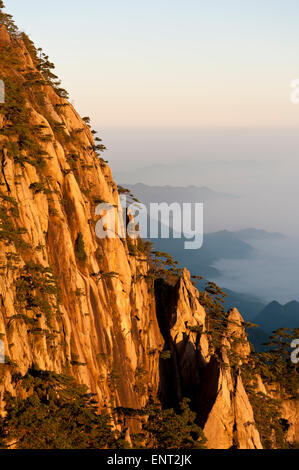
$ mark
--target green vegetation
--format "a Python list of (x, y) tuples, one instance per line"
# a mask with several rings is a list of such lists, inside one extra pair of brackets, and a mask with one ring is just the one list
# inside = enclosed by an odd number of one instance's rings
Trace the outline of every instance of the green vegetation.
[[(32, 367), (24, 377), (19, 374), (14, 374), (12, 380), (18, 396), (13, 396), (7, 391), (4, 396), (6, 416), (0, 418), (0, 448), (5, 449), (12, 446), (18, 449), (99, 449), (104, 448), (115, 449), (129, 447), (120, 432), (112, 429), (112, 418), (106, 413), (99, 413), (94, 396), (88, 393), (85, 386), (77, 384), (73, 378), (47, 371), (42, 371)], [(184, 398), (177, 412), (173, 409), (163, 410), (160, 404), (151, 399), (145, 408), (137, 410), (121, 408), (115, 409), (114, 414), (119, 417), (124, 416), (138, 416), (142, 423), (142, 432), (132, 435), (133, 448), (143, 448), (147, 447), (156, 448), (200, 449), (205, 447), (206, 440), (201, 429), (195, 422), (195, 413), (190, 410), (188, 400)], [(110, 386), (113, 391), (119, 383), (119, 375), (113, 370), (110, 375)]]
[(100, 247), (99, 246), (96, 250), (95, 255), (95, 257), (99, 265), (101, 265), (103, 262), (104, 257), (102, 253), (102, 251)]
[(138, 396), (142, 397), (146, 394), (147, 390), (149, 375), (148, 371), (143, 367), (137, 367), (135, 371), (135, 382), (134, 389)]
[(34, 194), (42, 193), (47, 194), (51, 194), (52, 192), (52, 190), (50, 190), (47, 183), (43, 182), (34, 182), (36, 183), (32, 183), (29, 188), (30, 189), (32, 190)]
[[(227, 328), (229, 324), (234, 325), (234, 323), (229, 318), (229, 313), (225, 311), (224, 302), (226, 295), (214, 282), (208, 282), (203, 292), (199, 292), (199, 301), (202, 306), (204, 306), (207, 316), (206, 323), (207, 332), (210, 342), (213, 346), (218, 359), (222, 362), (222, 356), (219, 348), (223, 345), (223, 340), (227, 335)], [(229, 339), (232, 346), (238, 343), (244, 343), (248, 340), (244, 337), (244, 339), (230, 335)], [(236, 355), (232, 349), (229, 353), (230, 360), (232, 365), (238, 364), (241, 358)]]
[[(37, 70), (24, 71), (21, 57), (16, 52), (14, 43), (1, 45), (0, 56), (1, 75), (5, 80), (5, 103), (1, 104), (0, 112), (4, 117), (4, 124), (1, 130), (1, 134), (8, 137), (8, 142), (3, 141), (2, 146), (7, 146), (8, 154), (14, 161), (22, 166), (29, 163), (39, 169), (43, 168), (49, 155), (41, 147), (40, 142), (47, 142), (52, 140), (52, 136), (41, 133), (48, 126), (40, 125), (32, 125), (31, 110), (28, 104), (29, 100), (38, 111), (43, 110), (43, 115), (48, 115), (44, 100), (45, 94), (43, 87), (51, 86), (60, 98), (67, 98), (67, 93), (60, 86), (60, 82), (52, 71), (54, 66), (40, 49), (36, 49), (32, 42), (25, 33), (21, 33), (14, 24), (11, 16), (3, 12), (4, 5), (2, 1), (0, 5), (0, 23), (5, 25), (12, 39), (17, 38), (23, 41)], [(58, 130), (57, 126), (61, 127), (63, 123), (57, 122), (53, 130)]]
[(131, 435), (133, 448), (171, 449), (205, 449), (206, 439), (202, 430), (196, 423), (196, 414), (190, 408), (190, 400), (184, 398), (179, 406), (178, 410), (170, 409), (163, 409), (160, 403), (154, 401), (151, 396), (148, 403), (143, 409), (117, 408), (118, 416), (133, 417), (140, 420), (142, 427), (141, 432)]
[(110, 279), (117, 278), (119, 277), (119, 273), (112, 271), (111, 272), (103, 273), (101, 273), (99, 280), (106, 279)]
[(5, 241), (6, 244), (9, 245), (13, 243), (16, 248), (22, 249), (26, 249), (29, 245), (23, 240), (22, 235), (27, 234), (27, 229), (20, 227), (16, 227), (11, 215), (16, 215), (15, 208), (10, 208), (8, 209), (3, 206), (0, 206), (0, 241)]
[(254, 353), (253, 357), (256, 366), (256, 370), (262, 377), (265, 383), (279, 383), (286, 394), (294, 398), (299, 398), (298, 388), (299, 380), (299, 368), (298, 364), (294, 364), (290, 359), (291, 350), (290, 345), (293, 339), (297, 339), (299, 336), (299, 328), (294, 329), (293, 331), (288, 328), (281, 328), (273, 332), (269, 342), (265, 344), (269, 349), (265, 352)]
[(80, 231), (75, 242), (75, 253), (78, 260), (82, 263), (84, 263), (87, 259), (87, 255), (85, 250), (85, 246), (83, 236), (81, 232)]
[(116, 392), (121, 383), (121, 378), (119, 373), (118, 370), (114, 369), (112, 369), (109, 373), (107, 379), (108, 386), (112, 395)]
[(190, 401), (188, 399), (184, 399), (180, 405), (178, 414), (174, 409), (169, 409), (163, 410), (159, 404), (150, 403), (147, 408), (149, 412), (149, 419), (143, 428), (148, 434), (146, 445), (146, 447), (162, 449), (200, 449), (205, 448), (206, 439), (201, 428), (195, 424), (196, 414), (190, 410), (189, 405)]
[(89, 125), (91, 121), (90, 117), (86, 116), (81, 118), (83, 119), (82, 120), (88, 125)]
[(160, 359), (162, 360), (166, 360), (170, 359), (172, 355), (170, 350), (164, 350), (160, 352)]
[(270, 449), (274, 446), (280, 449), (286, 449), (290, 447), (286, 440), (286, 433), (287, 429), (284, 421), (281, 417), (280, 401), (272, 398), (260, 392), (258, 393), (249, 393), (250, 398), (250, 402), (253, 408), (255, 421), (262, 441), (263, 448)]
[(10, 35), (18, 37), (18, 29), (14, 23), (11, 15), (8, 14), (3, 12), (2, 9), (5, 9), (4, 1), (0, 0), (0, 26), (1, 24), (5, 25)]
[(12, 397), (8, 392), (5, 397), (7, 417), (0, 419), (0, 448), (9, 448), (12, 444), (19, 449), (83, 449), (118, 448), (122, 446), (121, 441), (117, 442), (118, 432), (112, 432), (110, 418), (107, 414), (98, 414), (96, 403), (84, 386), (76, 384), (75, 379), (50, 372), (45, 372), (37, 370), (29, 370), (26, 376), (22, 377), (18, 375), (14, 376), (14, 386), (23, 396)]
[(128, 237), (126, 238), (128, 250), (130, 256), (134, 256), (134, 257), (138, 256), (139, 252), (138, 248), (134, 242), (133, 241), (131, 237)]
[(95, 196), (92, 197), (92, 200), (94, 204), (111, 204), (106, 201), (95, 195)]
[(151, 268), (148, 274), (154, 279), (162, 279), (165, 281), (170, 281), (174, 279), (178, 280), (182, 273), (182, 269), (177, 268), (178, 262), (174, 260), (170, 254), (159, 251), (152, 251), (150, 256), (150, 260)]
[[(270, 342), (266, 344), (270, 349), (266, 352), (252, 353), (248, 361), (243, 365), (241, 369), (243, 381), (253, 407), (256, 425), (260, 433), (263, 446), (269, 449), (275, 447), (283, 449), (292, 447), (286, 440), (286, 434), (288, 427), (286, 420), (282, 418), (281, 405), (282, 399), (294, 399), (298, 398), (298, 391), (299, 375), (298, 364), (293, 364), (290, 359), (290, 342), (294, 339), (298, 338), (299, 332), (298, 328), (292, 331), (287, 328), (281, 328), (273, 333), (270, 338)], [(257, 381), (257, 374), (259, 374), (265, 384), (275, 388), (276, 394), (276, 398), (271, 397), (260, 392), (256, 393)]]
[(53, 70), (55, 67), (53, 63), (49, 61), (49, 57), (43, 53), (40, 47), (37, 51), (34, 47), (33, 43), (31, 43), (31, 53), (32, 57), (37, 63), (37, 68), (41, 73), (45, 80), (47, 84), (51, 85), (58, 96), (61, 98), (67, 99), (68, 95), (67, 91), (60, 87), (61, 82), (58, 78), (53, 72)]
[(49, 323), (54, 314), (58, 310), (61, 299), (61, 290), (57, 279), (53, 274), (53, 270), (49, 267), (43, 267), (42, 265), (30, 262), (21, 269), (19, 277), (15, 280), (16, 298), (16, 304), (18, 309), (25, 310), (26, 312), (31, 311), (35, 313), (42, 313), (46, 316), (48, 324)]
[(76, 366), (86, 366), (87, 364), (88, 363), (83, 363), (79, 361), (79, 355), (72, 353), (71, 354), (71, 365)]
[(118, 193), (121, 195), (127, 195), (129, 198), (131, 203), (135, 202), (136, 203), (140, 203), (140, 202), (134, 195), (131, 191), (126, 188), (125, 188), (120, 185), (118, 185)]
[(191, 332), (196, 333), (200, 335), (201, 335), (203, 331), (203, 327), (202, 325), (199, 325), (195, 326), (187, 326), (187, 329)]
[[(11, 139), (6, 144), (9, 156), (14, 159), (15, 163), (18, 163), (23, 166), (27, 163), (32, 165), (41, 170), (46, 164), (45, 157), (48, 158), (48, 154), (41, 148), (38, 142), (38, 137), (36, 128), (30, 123), (31, 117), (31, 112), (26, 103), (26, 96), (24, 90), (22, 79), (18, 76), (10, 77), (5, 77), (6, 95), (5, 103), (1, 106), (0, 111), (5, 117), (4, 125), (1, 130), (1, 134)], [(5, 46), (0, 54), (0, 59), (7, 63), (4, 53)], [(7, 52), (8, 55), (13, 52)]]
[(153, 243), (148, 241), (145, 241), (139, 237), (138, 238), (133, 240), (130, 236), (127, 236), (126, 241), (130, 257), (131, 256), (132, 256), (136, 257), (140, 255), (145, 255), (148, 260), (151, 256), (152, 251)]

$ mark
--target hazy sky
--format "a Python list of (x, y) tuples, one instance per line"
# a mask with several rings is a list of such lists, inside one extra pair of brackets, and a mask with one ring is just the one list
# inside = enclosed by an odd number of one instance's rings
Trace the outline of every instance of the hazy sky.
[(56, 65), (58, 73), (80, 112), (91, 116), (97, 128), (120, 127), (286, 127), (299, 127), (299, 106), (291, 105), (289, 97), (291, 80), (299, 77), (299, 0), (153, 0), (149, 1), (131, 0), (52, 0), (48, 2), (37, 0), (5, 0), (9, 12), (13, 14), (18, 25), (29, 34), (38, 46), (42, 46)]
[(298, 208), (299, 192), (299, 107), (290, 102), (291, 82), (299, 77), (299, 0), (140, 0), (5, 0), (9, 12), (13, 14), (16, 22), (50, 57), (64, 86), (70, 93), (71, 100), (81, 114), (91, 116), (93, 127), (98, 130), (109, 150), (106, 154), (119, 183), (144, 181), (149, 184), (201, 185), (240, 196), (229, 203), (224, 200), (205, 210), (205, 231), (253, 227), (296, 235), (294, 245), (286, 241), (283, 247), (274, 247), (271, 253), (259, 253), (250, 261), (220, 261), (219, 267), (223, 269), (223, 285), (260, 295), (267, 300), (274, 298), (285, 301), (297, 297), (299, 214)]

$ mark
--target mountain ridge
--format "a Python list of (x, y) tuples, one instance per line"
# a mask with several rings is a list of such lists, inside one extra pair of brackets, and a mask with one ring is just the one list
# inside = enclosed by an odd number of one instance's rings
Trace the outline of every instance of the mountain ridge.
[(141, 183), (131, 184), (121, 183), (121, 185), (127, 188), (137, 196), (142, 201), (147, 205), (151, 202), (176, 202), (201, 202), (205, 200), (212, 200), (220, 198), (234, 199), (239, 197), (228, 193), (218, 192), (206, 186), (197, 186), (193, 185), (185, 186), (160, 185), (154, 186)]
[(287, 327), (292, 329), (297, 327), (299, 323), (299, 302), (294, 300), (286, 303), (287, 304), (282, 304), (278, 301), (274, 300), (264, 307), (264, 308), (254, 319), (255, 322), (259, 324), (259, 326), (267, 332), (270, 333), (278, 328)]

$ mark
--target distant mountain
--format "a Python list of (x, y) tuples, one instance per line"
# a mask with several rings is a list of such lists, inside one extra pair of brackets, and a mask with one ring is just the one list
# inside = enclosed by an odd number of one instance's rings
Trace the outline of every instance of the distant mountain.
[[(257, 316), (257, 312), (259, 312), (264, 309), (265, 305), (260, 299), (252, 295), (242, 293), (234, 292), (225, 288), (221, 290), (223, 290), (227, 295), (225, 302), (225, 306), (227, 310), (236, 307), (242, 315), (246, 321), (252, 321)], [(255, 328), (254, 331), (258, 331)]]
[[(173, 238), (173, 231), (170, 227), (170, 239), (153, 239), (155, 250), (166, 252), (172, 255), (174, 259), (178, 261), (180, 267), (187, 267), (193, 275), (200, 275), (204, 277), (203, 284), (199, 283), (198, 287), (202, 288), (207, 279), (216, 279), (221, 274), (213, 265), (218, 259), (246, 259), (251, 257), (255, 249), (250, 243), (257, 241), (281, 239), (286, 237), (279, 233), (272, 233), (254, 228), (248, 228), (236, 231), (225, 230), (204, 234), (204, 241), (201, 250), (184, 250), (184, 239)], [(136, 184), (121, 184), (128, 189), (142, 202), (147, 206), (152, 202), (165, 202), (169, 203), (176, 202), (207, 202), (223, 198), (234, 198), (234, 195), (214, 191), (210, 188), (193, 186), (184, 187), (168, 186), (153, 186), (140, 183)], [(265, 303), (255, 296), (237, 292), (227, 289), (223, 289), (227, 296), (225, 300), (225, 309), (236, 307), (246, 320), (258, 323), (255, 319), (258, 313), (265, 310)], [(261, 328), (250, 330), (249, 335), (251, 340), (257, 350), (262, 350), (261, 344), (268, 340), (266, 329), (261, 324)], [(267, 331), (271, 331), (276, 328), (269, 322)]]
[[(252, 295), (241, 293), (235, 292), (225, 288), (222, 288), (222, 291), (226, 294), (224, 306), (227, 311), (235, 307), (241, 314), (245, 321), (250, 321), (254, 323), (254, 319), (257, 315), (257, 313), (264, 309), (265, 305), (260, 299)], [(197, 288), (201, 291), (203, 291), (207, 283), (207, 279), (203, 278), (202, 280), (196, 282)]]
[(249, 244), (243, 241), (234, 233), (227, 230), (224, 230), (213, 233), (209, 233), (204, 235), (204, 242), (202, 250), (209, 254), (210, 259), (213, 260), (222, 258), (225, 259), (240, 259), (248, 257), (253, 251), (253, 247)]
[(274, 301), (269, 304), (255, 317), (254, 322), (258, 324), (263, 330), (269, 333), (281, 327), (287, 327), (293, 329), (299, 327), (299, 302), (295, 301), (292, 301), (284, 305), (283, 305), (276, 301)]
[[(219, 257), (238, 258), (242, 257), (247, 258), (251, 252), (252, 247), (244, 242), (237, 239), (231, 232), (224, 231), (205, 235), (203, 247), (199, 250), (185, 250), (183, 239), (156, 239), (150, 241), (154, 241), (154, 249), (160, 251), (166, 252), (172, 255), (174, 259), (178, 261), (180, 267), (187, 267), (190, 271), (192, 275), (200, 275), (205, 278), (197, 285), (200, 289), (204, 288), (207, 279), (215, 278), (219, 274), (217, 270), (210, 265)], [(225, 305), (226, 309), (236, 307), (246, 320), (251, 320), (265, 307), (265, 303), (253, 296), (234, 292), (228, 289), (223, 289), (227, 296), (225, 300)]]
[(172, 231), (170, 228), (170, 239), (154, 239), (155, 249), (170, 253), (181, 265), (186, 267), (190, 270), (207, 278), (212, 277), (216, 277), (220, 274), (216, 269), (212, 267), (213, 262), (219, 259), (246, 259), (252, 254), (253, 250), (252, 246), (238, 238), (233, 232), (223, 231), (203, 235), (204, 237), (203, 246), (198, 250), (186, 250), (184, 246), (184, 239), (172, 238)]
[(266, 351), (270, 348), (268, 347), (263, 345), (269, 341), (269, 336), (265, 331), (260, 328), (249, 328), (247, 331), (248, 338), (249, 340), (253, 345), (256, 352)]
[(241, 240), (246, 241), (267, 240), (271, 239), (271, 240), (275, 239), (276, 240), (288, 238), (283, 234), (275, 232), (274, 233), (263, 230), (253, 228), (249, 228), (232, 232)]
[(140, 183), (136, 184), (129, 184), (121, 183), (122, 186), (128, 189), (142, 202), (146, 205), (150, 203), (165, 202), (169, 203), (176, 202), (180, 203), (185, 202), (204, 202), (219, 199), (234, 199), (238, 197), (234, 195), (215, 191), (207, 187), (187, 186), (188, 187), (176, 186), (151, 186)]

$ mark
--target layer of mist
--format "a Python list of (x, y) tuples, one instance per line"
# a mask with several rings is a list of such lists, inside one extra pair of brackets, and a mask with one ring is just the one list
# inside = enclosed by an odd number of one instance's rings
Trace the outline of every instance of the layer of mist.
[(291, 300), (295, 300), (299, 301), (299, 240), (287, 238), (282, 240), (252, 241), (251, 244), (255, 249), (248, 259), (226, 259), (218, 260), (212, 264), (217, 270), (221, 272), (221, 276), (214, 279), (222, 286), (236, 291), (249, 294), (253, 293), (266, 303), (275, 300), (283, 304)]
[(198, 187), (205, 186), (215, 191), (233, 194), (239, 197), (231, 200), (220, 199), (205, 208), (205, 231), (234, 230), (251, 227), (299, 236), (299, 222), (297, 204), (299, 196), (298, 180), (299, 168), (299, 131), (295, 130), (181, 130), (153, 129), (145, 130), (131, 129), (129, 130), (112, 130), (104, 132), (104, 141), (108, 148), (106, 155), (112, 167), (115, 179), (120, 183), (136, 184), (140, 182), (154, 186), (160, 185), (185, 186), (194, 185)]

